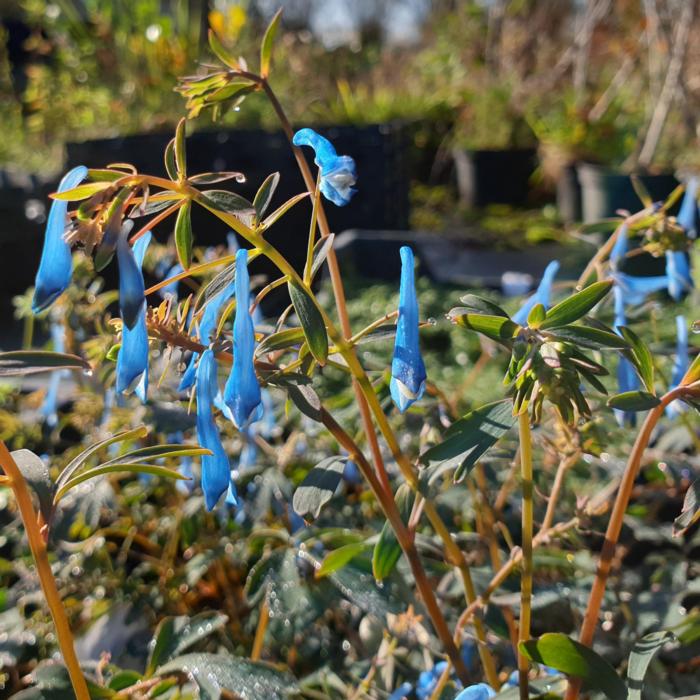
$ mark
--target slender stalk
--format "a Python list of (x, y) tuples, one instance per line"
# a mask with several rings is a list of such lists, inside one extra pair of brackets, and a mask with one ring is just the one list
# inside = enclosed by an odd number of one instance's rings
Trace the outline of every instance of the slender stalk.
[(265, 595), (260, 609), (259, 618), (250, 659), (257, 662), (260, 658), (262, 653), (265, 634), (269, 621), (270, 613), (268, 599), (268, 595)]
[[(661, 397), (659, 405), (650, 410), (636, 439), (619, 486), (607, 528), (594, 582), (590, 594), (580, 634), (580, 642), (587, 646), (591, 646), (597, 625), (608, 576), (610, 572), (623, 522), (624, 515), (627, 509), (642, 459), (654, 429), (666, 406), (676, 399), (684, 395), (698, 391), (688, 386), (680, 386)], [(571, 679), (564, 700), (577, 700), (580, 690), (580, 681)]]
[(580, 452), (576, 451), (573, 455), (568, 455), (560, 460), (555, 476), (545, 515), (541, 525), (541, 529), (546, 530), (552, 527), (556, 510), (557, 503), (563, 487), (566, 474), (571, 467), (577, 462), (580, 456)]
[(76, 700), (90, 700), (88, 689), (75, 652), (73, 635), (58, 591), (49, 560), (47, 547), (26, 481), (4, 442), (0, 441), (0, 465), (8, 478), (23, 522), (31, 553), (35, 562), (41, 586), (55, 626), (57, 639), (75, 694)]
[[(522, 559), (521, 586), (521, 605), (519, 625), (519, 643), (527, 641), (530, 637), (531, 608), (533, 573), (533, 478), (532, 443), (529, 412), (525, 411), (518, 415), (522, 486), (522, 535), (521, 539)], [(529, 700), (529, 681), (528, 677), (529, 665), (527, 658), (518, 649), (519, 692), (521, 700)]]

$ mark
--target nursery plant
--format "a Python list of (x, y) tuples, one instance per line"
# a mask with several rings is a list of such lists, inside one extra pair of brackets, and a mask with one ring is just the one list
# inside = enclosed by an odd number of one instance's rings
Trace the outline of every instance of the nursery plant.
[[(53, 198), (31, 303), (32, 313), (54, 325), (53, 349), (1, 353), (2, 376), (52, 372), (43, 408), (47, 427), (60, 426), (55, 384), (71, 371), (103, 392), (93, 420), (102, 437), (53, 460), (0, 444), (0, 464), (27, 536), (30, 552), (53, 623), (62, 661), (32, 668), (32, 686), (16, 697), (137, 698), (480, 698), (579, 697), (583, 689), (614, 700), (639, 698), (655, 653), (697, 642), (700, 615), (685, 606), (679, 620), (640, 631), (631, 623), (620, 539), (632, 499), (643, 501), (654, 479), (639, 480), (663, 425), (679, 425), (694, 451), (700, 383), (700, 361), (688, 342), (694, 320), (672, 310), (694, 291), (688, 256), (697, 230), (697, 187), (694, 181), (654, 203), (640, 187), (641, 211), (587, 229), (608, 234), (575, 284), (556, 284), (559, 262), (550, 262), (536, 291), (510, 314), (491, 298), (468, 293), (452, 308), (450, 298), (433, 299), (446, 316), (445, 332), (460, 338), (471, 355), (453, 361), (504, 378), (486, 403), (469, 394), (470, 374), (448, 387), (432, 380), (422, 347), (441, 327), (420, 313), (413, 250), (401, 248), (398, 299), (360, 328), (354, 327), (325, 207), (350, 205), (363, 180), (351, 154), (337, 154), (333, 144), (313, 129), (291, 125), (269, 75), (280, 12), (265, 31), (256, 65), (235, 57), (210, 33), (217, 66), (179, 81), (190, 117), (181, 120), (164, 154), (164, 174), (142, 173), (125, 163), (80, 165), (66, 174)], [(105, 553), (92, 535), (80, 555), (87, 586), (120, 580), (110, 594), (120, 599), (125, 592), (164, 612), (139, 668), (121, 668), (106, 655), (90, 666), (80, 664), (61, 586), (65, 574), (52, 555), (69, 510), (106, 482), (124, 507), (142, 501), (130, 517), (117, 562), (123, 570), (132, 546), (144, 550), (133, 577), (125, 572), (102, 573)], [(273, 207), (278, 174), (265, 178), (251, 203), (235, 192), (239, 172), (191, 173), (187, 161), (187, 126), (201, 112), (241, 108), (245, 96), (262, 92), (277, 113), (307, 189)], [(675, 461), (656, 456), (653, 477), (687, 494), (674, 522), (675, 538), (692, 538), (699, 511), (693, 461), (670, 445)], [(296, 270), (274, 246), (290, 208), (306, 206), (311, 212), (305, 266)], [(548, 595), (563, 603), (582, 594), (581, 615), (572, 603), (570, 630), (532, 634), (550, 622), (542, 611)], [(206, 252), (196, 246), (197, 209), (225, 223), (234, 235)], [(641, 278), (630, 272), (629, 261), (643, 254), (665, 259), (665, 275)], [(286, 290), (286, 308), (274, 319), (261, 318), (260, 305), (273, 290)], [(674, 611), (697, 571), (688, 560), (673, 585)], [(689, 681), (681, 670), (660, 684), (668, 697), (692, 686), (692, 666)], [(118, 296), (102, 290), (97, 275), (111, 265), (119, 270)], [(672, 350), (658, 328), (670, 313), (677, 335)], [(616, 653), (600, 649), (601, 631), (619, 631)], [(265, 257), (277, 271), (261, 282), (251, 263)], [(626, 464), (612, 475), (601, 468), (613, 453)], [(337, 633), (344, 660), (330, 658), (326, 647)], [(632, 449), (621, 453), (616, 438), (636, 430)], [(567, 573), (575, 581), (567, 591), (546, 586)], [(103, 323), (115, 302), (120, 315)], [(295, 468), (297, 452), (312, 462)], [(146, 286), (143, 269), (160, 280)], [(102, 526), (102, 546), (114, 534)], [(330, 289), (317, 284), (326, 270)], [(137, 576), (153, 576), (143, 590)]]

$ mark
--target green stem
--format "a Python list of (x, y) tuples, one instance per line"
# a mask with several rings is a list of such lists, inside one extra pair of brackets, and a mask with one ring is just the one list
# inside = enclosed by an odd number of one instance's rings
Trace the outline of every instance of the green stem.
[[(529, 413), (523, 410), (518, 417), (521, 464), (522, 490), (522, 535), (521, 606), (519, 625), (519, 644), (530, 639), (531, 604), (532, 596), (533, 568), (533, 479), (532, 442)], [(518, 650), (519, 691), (521, 700), (529, 700), (529, 682), (528, 678), (529, 664), (527, 658)]]
[(90, 700), (90, 695), (75, 652), (73, 635), (58, 591), (49, 560), (46, 544), (26, 481), (4, 442), (0, 441), (0, 465), (8, 478), (22, 519), (31, 553), (35, 563), (41, 586), (55, 626), (57, 640), (75, 693), (76, 700)]

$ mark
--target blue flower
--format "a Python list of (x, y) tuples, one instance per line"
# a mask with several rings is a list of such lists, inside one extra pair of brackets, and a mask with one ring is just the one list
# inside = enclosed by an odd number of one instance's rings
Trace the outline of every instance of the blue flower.
[(415, 284), (414, 257), (411, 248), (404, 246), (400, 251), (402, 264), (397, 329), (392, 363), (390, 388), (392, 398), (402, 414), (411, 404), (420, 399), (424, 393), (427, 376), (419, 345), (419, 312)]
[[(676, 349), (673, 366), (670, 390), (679, 386), (688, 369), (690, 363), (689, 354), (688, 331), (688, 325), (686, 319), (683, 315), (676, 315), (677, 340)], [(666, 414), (670, 417), (674, 417), (685, 411), (685, 404), (679, 400), (675, 400), (666, 406)]]
[[(175, 280), (159, 290), (159, 295), (164, 299), (171, 297), (177, 297), (178, 294), (179, 280)], [(169, 279), (183, 272), (182, 266), (178, 263), (176, 263), (166, 271), (164, 278)]]
[(409, 682), (405, 682), (395, 690), (392, 693), (387, 700), (404, 700), (412, 690), (412, 686)]
[[(632, 363), (625, 356), (620, 356), (617, 369), (618, 389), (619, 393), (623, 393), (637, 390), (640, 386), (640, 381), (636, 371)], [(614, 324), (619, 335), (618, 326), (626, 326), (625, 303), (624, 290), (616, 284), (613, 289), (615, 314)], [(636, 425), (636, 413), (631, 411), (625, 411), (618, 409), (614, 409), (614, 414), (619, 425), (622, 427), (626, 424), (632, 425)]]
[(441, 661), (434, 665), (432, 669), (422, 672), (419, 676), (415, 691), (418, 700), (428, 700), (436, 686), (442, 674), (447, 666), (447, 662)]
[[(141, 302), (137, 309), (137, 292), (139, 288), (143, 291), (143, 279), (141, 271), (144, 256), (151, 239), (150, 230), (130, 248), (125, 234), (121, 235), (117, 244), (120, 273), (120, 290), (125, 287), (126, 300), (130, 306), (129, 314), (136, 311), (132, 326), (127, 323), (127, 314), (122, 307), (123, 323), (122, 330), (122, 341), (117, 358), (116, 379), (116, 391), (121, 394), (130, 391), (136, 382), (135, 392), (142, 402), (146, 401), (148, 382), (148, 336), (146, 324), (146, 301), (141, 292)], [(122, 305), (122, 297), (120, 291), (120, 308)]]
[(211, 511), (215, 506), (223, 493), (228, 490), (230, 485), (235, 498), (235, 487), (232, 485), (229, 460), (224, 450), (214, 418), (213, 410), (215, 397), (218, 392), (217, 371), (217, 364), (213, 350), (207, 349), (202, 354), (197, 367), (196, 378), (197, 420), (197, 435), (199, 444), (214, 454), (202, 456), (201, 480), (207, 509)]
[[(142, 260), (138, 262), (126, 238), (133, 225), (129, 220), (122, 229), (117, 244), (117, 257), (119, 269), (119, 303), (122, 320), (126, 327), (132, 330), (145, 304), (145, 291), (143, 275), (141, 270)], [(146, 244), (142, 249), (145, 254)]]
[(689, 260), (685, 251), (666, 251), (666, 276), (668, 280), (667, 285), (668, 293), (675, 301), (679, 301), (682, 297), (684, 293), (693, 287), (693, 281), (690, 272)]
[[(198, 327), (197, 337), (200, 343), (204, 345), (208, 345), (214, 340), (213, 335), (217, 328), (219, 312), (225, 304), (234, 293), (235, 285), (233, 281), (214, 296), (205, 306)], [(195, 379), (196, 365), (199, 354), (195, 352), (191, 357), (188, 365), (181, 379), (179, 387), (179, 391), (184, 391), (190, 388), (193, 384)]]
[(496, 693), (492, 687), (485, 683), (479, 683), (470, 686), (461, 691), (456, 697), (455, 700), (488, 700), (496, 696)]
[(516, 323), (523, 326), (526, 324), (529, 313), (537, 304), (542, 304), (547, 309), (550, 305), (551, 292), (553, 281), (560, 267), (560, 263), (556, 260), (549, 263), (544, 272), (540, 283), (535, 293), (531, 295), (515, 314), (513, 315), (512, 320)]
[(621, 225), (619, 230), (613, 247), (610, 254), (610, 261), (614, 268), (618, 269), (621, 262), (627, 254), (629, 242), (628, 233), (628, 227), (626, 223)]
[(262, 416), (262, 402), (261, 393), (254, 367), (254, 356), (255, 344), (254, 327), (249, 308), (250, 304), (249, 275), (247, 265), (248, 250), (242, 249), (236, 253), (236, 274), (235, 278), (236, 298), (236, 310), (233, 328), (233, 366), (224, 390), (224, 401), (231, 411), (234, 424), (241, 430), (253, 420), (259, 420)]
[[(61, 379), (68, 373), (64, 370), (51, 373), (48, 388), (40, 412), (45, 418), (47, 425), (52, 428), (56, 426), (58, 421), (57, 408), (58, 392)], [(65, 352), (65, 331), (64, 326), (60, 323), (52, 322), (50, 330), (54, 352)]]
[[(35, 282), (35, 290), (32, 302), (32, 311), (36, 314), (50, 306), (55, 300), (70, 284), (72, 273), (72, 259), (70, 246), (65, 240), (64, 236), (67, 220), (68, 201), (54, 200), (51, 205), (45, 235), (43, 250)], [(74, 188), (88, 175), (87, 167), (78, 166), (67, 173), (60, 182), (57, 192), (64, 192)]]
[(695, 238), (697, 233), (697, 225), (699, 209), (697, 199), (698, 181), (696, 177), (691, 177), (687, 184), (684, 196), (677, 218), (677, 223), (683, 227), (687, 235), (691, 238)]
[(338, 156), (334, 147), (330, 141), (310, 128), (303, 128), (295, 133), (293, 140), (294, 146), (311, 146), (315, 152), (315, 162), (321, 171), (320, 189), (323, 195), (337, 206), (344, 206), (348, 204), (356, 191), (353, 187), (357, 179), (356, 166), (352, 157), (346, 155)]
[(641, 277), (633, 276), (623, 273), (617, 272), (612, 276), (616, 286), (619, 290), (625, 304), (634, 305), (640, 305), (645, 301), (648, 295), (668, 288), (669, 284), (669, 279), (667, 275)]

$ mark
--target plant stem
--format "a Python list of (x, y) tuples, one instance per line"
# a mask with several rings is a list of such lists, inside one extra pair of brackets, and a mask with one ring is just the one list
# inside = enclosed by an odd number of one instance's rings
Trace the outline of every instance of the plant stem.
[[(608, 577), (615, 554), (620, 533), (622, 528), (624, 515), (627, 509), (642, 459), (654, 429), (666, 406), (679, 397), (694, 392), (692, 388), (685, 386), (680, 386), (661, 397), (660, 403), (649, 412), (638, 434), (621, 480), (608, 524), (602, 549), (581, 630), (579, 641), (586, 646), (591, 646), (596, 628)], [(580, 681), (572, 679), (569, 683), (565, 700), (577, 700), (580, 690)]]
[[(527, 641), (530, 637), (530, 632), (533, 568), (533, 481), (532, 442), (529, 413), (523, 410), (518, 417), (521, 465), (522, 489), (522, 535), (521, 539), (522, 559), (521, 588), (521, 606), (519, 624), (519, 643)], [(529, 665), (527, 658), (518, 649), (519, 692), (521, 700), (529, 700), (529, 681), (528, 677)]]
[(8, 478), (22, 519), (31, 553), (36, 565), (41, 586), (55, 626), (57, 639), (75, 694), (76, 700), (90, 700), (88, 689), (75, 652), (73, 635), (58, 591), (49, 560), (47, 548), (32, 501), (31, 493), (21, 472), (4, 442), (0, 441), (0, 465)]

